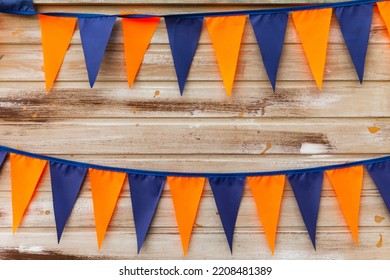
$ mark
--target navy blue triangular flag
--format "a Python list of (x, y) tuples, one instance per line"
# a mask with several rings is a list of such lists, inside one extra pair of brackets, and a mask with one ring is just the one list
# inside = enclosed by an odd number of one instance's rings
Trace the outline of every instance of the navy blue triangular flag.
[(0, 11), (18, 11), (29, 12), (34, 13), (35, 11), (34, 5), (32, 0), (3, 0), (1, 1), (0, 2)]
[(390, 212), (390, 161), (385, 161), (387, 162), (381, 162), (370, 164), (365, 165), (368, 172), (372, 178), (380, 193), (386, 205), (389, 212)]
[(171, 16), (169, 17), (165, 17), (166, 26), (167, 28), (170, 46), (173, 58), (179, 86), (181, 95), (182, 95), (184, 90), (185, 84), (197, 47), (202, 28), (203, 18), (183, 18)]
[(0, 151), (0, 169), (2, 166), (3, 162), (4, 162), (7, 155), (7, 152), (3, 151)]
[(138, 253), (139, 253), (147, 234), (149, 228), (157, 207), (166, 179), (165, 177), (134, 174), (128, 174), (131, 196), (132, 206), (136, 232), (137, 238), (137, 249)]
[(210, 186), (211, 186), (218, 211), (231, 252), (232, 252), (233, 237), (236, 221), (244, 187), (245, 183), (245, 177), (217, 177), (213, 178), (209, 178)]
[(102, 60), (104, 56), (105, 50), (111, 34), (114, 25), (117, 17), (111, 16), (100, 16), (102, 17), (82, 18), (78, 18), (78, 22), (80, 31), (80, 35), (87, 69), (88, 73), (88, 76), (91, 88), (92, 88), (96, 80)]
[(273, 14), (251, 15), (250, 18), (261, 53), (263, 61), (265, 68), (273, 89), (275, 92), (276, 84), (276, 80), (279, 63), (283, 47), (287, 24), (288, 18), (288, 13), (275, 13)]
[(291, 174), (287, 176), (292, 188), (300, 210), (301, 214), (310, 237), (314, 248), (316, 248), (316, 229), (319, 210), (321, 193), (323, 181), (323, 172), (312, 172), (308, 173)]
[(75, 166), (53, 162), (50, 162), (50, 170), (52, 190), (55, 219), (57, 231), (58, 243), (59, 243), (65, 226), (68, 218), (71, 213), (83, 183), (86, 175), (87, 169)]
[(342, 33), (359, 78), (361, 84), (363, 80), (365, 62), (371, 26), (373, 10), (373, 3), (369, 4), (348, 6), (342, 7), (338, 7), (334, 9), (339, 22)]

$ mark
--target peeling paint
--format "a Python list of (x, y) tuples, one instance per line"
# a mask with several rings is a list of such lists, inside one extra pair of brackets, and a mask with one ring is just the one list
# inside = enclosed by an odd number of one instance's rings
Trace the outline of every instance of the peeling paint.
[(38, 246), (32, 246), (30, 247), (22, 245), (19, 245), (18, 249), (19, 253), (40, 253), (44, 251), (44, 249), (42, 247)]
[(381, 248), (382, 247), (383, 239), (382, 234), (379, 234), (380, 238), (377, 244), (376, 245), (377, 248)]
[(264, 155), (270, 148), (271, 150), (272, 144), (271, 142), (267, 142), (266, 145), (265, 149), (261, 152), (261, 155)]
[(316, 154), (327, 153), (328, 151), (328, 146), (320, 143), (309, 143), (303, 142), (300, 149), (300, 153), (305, 154)]
[(381, 223), (385, 218), (381, 216), (376, 215), (374, 218), (375, 222), (377, 223)]
[(17, 29), (10, 34), (13, 36), (17, 36), (22, 34), (26, 31), (23, 29), (19, 29), (21, 28)]
[(369, 128), (368, 126), (368, 131), (372, 134), (374, 134), (381, 130), (381, 128), (379, 127), (374, 126), (370, 126)]

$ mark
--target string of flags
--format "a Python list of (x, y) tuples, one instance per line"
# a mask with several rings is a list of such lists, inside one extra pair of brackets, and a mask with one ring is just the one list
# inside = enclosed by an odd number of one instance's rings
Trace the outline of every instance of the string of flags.
[(287, 179), (291, 186), (313, 246), (316, 249), (316, 230), (318, 214), (320, 210), (320, 199), (324, 176), (328, 178), (335, 192), (339, 205), (354, 239), (357, 245), (361, 193), (365, 168), (375, 184), (389, 211), (390, 211), (390, 156), (342, 164), (303, 169), (245, 173), (188, 173), (149, 171), (111, 167), (84, 163), (35, 154), (3, 146), (0, 146), (0, 168), (9, 156), (11, 183), (13, 223), (13, 232), (17, 231), (46, 167), (50, 172), (54, 213), (58, 240), (59, 243), (68, 219), (71, 213), (87, 174), (90, 179), (98, 247), (100, 249), (124, 183), (128, 177), (137, 242), (137, 249), (139, 253), (146, 237), (160, 199), (165, 183), (169, 186), (184, 254), (186, 254), (189, 246), (191, 235), (205, 183), (208, 179), (213, 193), (215, 202), (231, 252), (232, 250), (234, 231), (244, 187), (248, 185), (254, 199), (270, 250), (274, 254), (277, 229), (283, 192)]
[(94, 86), (107, 45), (117, 18), (122, 19), (125, 60), (129, 87), (132, 87), (152, 37), (161, 18), (165, 19), (169, 42), (180, 91), (183, 95), (187, 78), (197, 47), (204, 21), (210, 36), (221, 75), (227, 95), (231, 95), (239, 56), (244, 27), (248, 17), (253, 28), (262, 58), (271, 86), (275, 92), (279, 64), (281, 57), (288, 19), (291, 15), (314, 79), (319, 89), (322, 88), (331, 18), (333, 11), (336, 16), (359, 81), (363, 82), (365, 62), (371, 27), (374, 5), (376, 4), (387, 28), (390, 32), (390, 2), (379, 0), (362, 0), (273, 9), (183, 14), (152, 15), (144, 14), (123, 14), (113, 15), (77, 13), (37, 13), (31, 0), (5, 0), (0, 3), (0, 12), (23, 15), (38, 15), (41, 29), (46, 90), (50, 91), (55, 81), (73, 36), (77, 23), (80, 30), (80, 35), (90, 86)]

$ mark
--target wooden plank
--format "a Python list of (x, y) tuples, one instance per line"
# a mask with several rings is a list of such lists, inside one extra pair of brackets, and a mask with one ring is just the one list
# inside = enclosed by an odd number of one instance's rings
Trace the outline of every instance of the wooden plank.
[[(390, 247), (389, 242), (390, 235), (387, 228), (364, 229), (360, 231), (359, 247), (355, 245), (350, 233), (344, 229), (318, 229), (317, 234), (317, 250), (314, 251), (307, 233), (304, 229), (299, 230), (278, 232), (275, 256), (271, 254), (266, 243), (264, 233), (256, 230), (237, 230), (234, 239), (233, 254), (231, 254), (224, 235), (222, 231), (209, 232), (202, 228), (198, 228), (193, 231), (189, 250), (187, 256), (183, 257), (180, 240), (177, 229), (173, 229), (169, 234), (159, 234), (152, 231), (149, 235), (139, 255), (136, 254), (136, 238), (134, 232), (129, 230), (109, 231), (103, 243), (101, 251), (97, 250), (96, 239), (96, 233), (91, 229), (76, 229), (65, 233), (60, 244), (57, 244), (55, 229), (23, 229), (13, 236), (11, 229), (0, 229), (0, 238), (4, 245), (0, 250), (0, 259), (203, 259), (327, 259), (331, 260), (340, 259), (389, 259), (388, 251)], [(381, 234), (383, 241), (381, 248), (376, 248)]]
[[(44, 81), (41, 47), (37, 45), (5, 45), (1, 47), (0, 81)], [(177, 81), (169, 45), (153, 45), (147, 52), (137, 78), (138, 81)], [(301, 45), (294, 45), (285, 46), (282, 56), (278, 76), (279, 81), (309, 80), (315, 85)], [(329, 45), (324, 77), (325, 81), (332, 80), (342, 81), (349, 80), (356, 81), (356, 85), (359, 85), (356, 73), (345, 45)], [(237, 68), (236, 81), (269, 81), (264, 70), (257, 44), (242, 46)], [(197, 51), (188, 77), (188, 81), (220, 81), (221, 87), (223, 86), (214, 53), (211, 45), (200, 45)], [(365, 69), (365, 81), (381, 81), (390, 79), (390, 72), (386, 66), (390, 61), (390, 48), (386, 44), (369, 45)], [(124, 56), (122, 48), (112, 44), (106, 52), (97, 80), (102, 81), (127, 81), (124, 61)], [(57, 81), (87, 81), (87, 74), (81, 46), (77, 45), (70, 48), (58, 77)], [(291, 69), (299, 69), (299, 71), (291, 71)], [(237, 90), (233, 88), (233, 94)]]
[[(364, 153), (390, 153), (390, 146), (388, 142), (390, 138), (390, 120), (385, 118), (373, 119), (348, 119), (305, 119), (305, 125), (293, 119), (284, 119), (156, 119), (129, 120), (121, 119), (50, 120), (39, 120), (35, 122), (18, 122), (0, 121), (0, 131), (2, 131), (2, 145), (15, 147), (19, 146), (26, 150), (38, 153), (63, 154), (65, 146), (67, 153), (74, 154), (167, 154), (171, 153), (180, 154), (254, 154), (261, 155), (268, 145), (267, 154), (321, 154)], [(368, 128), (372, 126), (383, 128), (376, 133), (371, 133)]]
[[(38, 228), (55, 227), (52, 197), (51, 193), (45, 192), (38, 192), (34, 197), (25, 215), (20, 227), (25, 228)], [(361, 198), (360, 227), (390, 227), (390, 217), (383, 201), (379, 194), (372, 191), (364, 191)], [(318, 227), (343, 227), (347, 226), (333, 191), (322, 191), (318, 223)], [(95, 228), (94, 214), (91, 193), (85, 191), (79, 197), (67, 224), (66, 228)], [(284, 193), (280, 215), (279, 228), (281, 230), (286, 227), (305, 227), (293, 193), (289, 187)], [(195, 227), (214, 228), (220, 228), (221, 224), (217, 209), (211, 191), (205, 191), (201, 201)], [(164, 228), (171, 227), (177, 227), (172, 201), (168, 189), (161, 198), (151, 228), (157, 228), (156, 232), (164, 233)], [(246, 193), (242, 199), (237, 221), (236, 227), (262, 229), (254, 201), (247, 188)], [(110, 228), (134, 228), (132, 208), (128, 191), (119, 198), (115, 213), (110, 223)], [(0, 192), (0, 227), (12, 228), (12, 217), (11, 194), (7, 192)], [(384, 217), (383, 221), (379, 223), (375, 221), (375, 216)], [(128, 185), (125, 185), (124, 189), (128, 189)]]
[(62, 82), (56, 83), (50, 94), (46, 94), (43, 82), (8, 83), (4, 82), (0, 84), (0, 117), (4, 119), (19, 120), (23, 119), (74, 118), (100, 118), (105, 117), (124, 118), (207, 117), (235, 117), (239, 118), (252, 117), (293, 117), (297, 118), (306, 117), (318, 118), (329, 117), (390, 117), (390, 104), (387, 100), (390, 86), (387, 82), (366, 82), (362, 87), (356, 86), (356, 82), (326, 82), (320, 94), (316, 86), (311, 82), (279, 82), (277, 90), (274, 94), (269, 82), (247, 82), (236, 82), (234, 97), (226, 98), (225, 90), (219, 82), (188, 82), (183, 96), (181, 98), (177, 82), (136, 82), (133, 89), (128, 89), (127, 82), (97, 83), (92, 91), (87, 82), (78, 82), (72, 83)]
[[(0, 35), (0, 44), (41, 44), (41, 33), (38, 19), (35, 17), (23, 17), (3, 14), (0, 18), (0, 23), (2, 27), (2, 31)], [(154, 6), (131, 6), (131, 12), (136, 13), (149, 13), (153, 14), (166, 13), (177, 13), (201, 11), (206, 10), (210, 11), (231, 10), (237, 10), (239, 7), (219, 6), (212, 7), (196, 6), (186, 9), (180, 6), (169, 7), (165, 6), (158, 7)], [(387, 29), (377, 9), (375, 7), (371, 28), (370, 39), (369, 44), (379, 44), (377, 43), (390, 44), (390, 39)], [(125, 11), (124, 7), (101, 7), (101, 11), (96, 7), (51, 7), (45, 11), (91, 12), (114, 13), (119, 13)], [(344, 40), (341, 33), (338, 22), (335, 15), (333, 15), (330, 28), (329, 41), (330, 44), (344, 44)], [(163, 18), (155, 31), (150, 44), (168, 44), (168, 39), (166, 27)], [(290, 16), (288, 23), (285, 40), (285, 44), (300, 44), (300, 41)], [(123, 44), (123, 37), (121, 20), (117, 20), (110, 38), (110, 44)], [(253, 44), (257, 43), (252, 27), (248, 18), (243, 35), (243, 44)], [(199, 41), (200, 44), (210, 44), (210, 39), (205, 23)], [(81, 44), (79, 29), (77, 27), (71, 44)], [(239, 9), (252, 8), (243, 6)]]

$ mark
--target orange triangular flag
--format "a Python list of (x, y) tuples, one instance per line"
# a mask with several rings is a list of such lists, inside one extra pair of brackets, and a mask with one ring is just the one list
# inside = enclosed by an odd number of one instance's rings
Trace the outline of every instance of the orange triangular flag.
[(250, 187), (253, 196), (255, 201), (260, 219), (262, 223), (269, 246), (273, 255), (275, 245), (276, 233), (278, 222), (282, 198), (285, 182), (285, 175), (277, 175), (275, 176), (269, 176), (247, 177), (247, 182)]
[(175, 211), (176, 218), (178, 226), (182, 244), (184, 255), (186, 255), (188, 248), (193, 226), (194, 224), (203, 189), (204, 188), (205, 178), (171, 177), (167, 177), (167, 181), (169, 185)]
[(13, 232), (15, 233), (31, 200), (33, 195), (42, 175), (45, 168), (47, 161), (28, 157), (16, 154), (10, 153), (11, 171), (12, 200), (13, 218)]
[(242, 37), (245, 25), (246, 16), (225, 16), (221, 17), (209, 17), (205, 19), (207, 24), (208, 31), (210, 35), (216, 56), (227, 94), (230, 96), (231, 94), (236, 71)]
[(40, 13), (39, 18), (41, 29), (44, 66), (46, 85), (46, 92), (50, 91), (61, 67), (64, 58), (73, 36), (77, 20), (76, 18), (69, 18), (41, 15)]
[(90, 167), (89, 171), (91, 184), (92, 194), (94, 209), (94, 213), (96, 228), (98, 244), (99, 251), (104, 238), (109, 224), (117, 203), (118, 198), (125, 180), (126, 178), (126, 173), (114, 172), (101, 170), (91, 169)]
[(335, 191), (338, 201), (347, 223), (355, 240), (356, 244), (358, 244), (358, 229), (359, 219), (360, 201), (363, 178), (363, 166), (356, 166), (352, 167), (332, 170), (327, 170), (326, 173)]
[(144, 57), (146, 51), (157, 26), (160, 20), (160, 17), (153, 17), (149, 18), (122, 18), (123, 35), (125, 56), (126, 62), (127, 74), (129, 87), (132, 87), (137, 74)]
[(384, 21), (386, 26), (389, 33), (390, 35), (390, 3), (389, 1), (386, 1), (382, 2), (378, 2), (376, 3), (377, 5), (382, 18), (383, 18)]
[(303, 47), (305, 53), (313, 75), (319, 89), (322, 89), (322, 84), (325, 65), (328, 40), (332, 12), (332, 8), (325, 8), (327, 9), (305, 10), (292, 12), (292, 17)]

